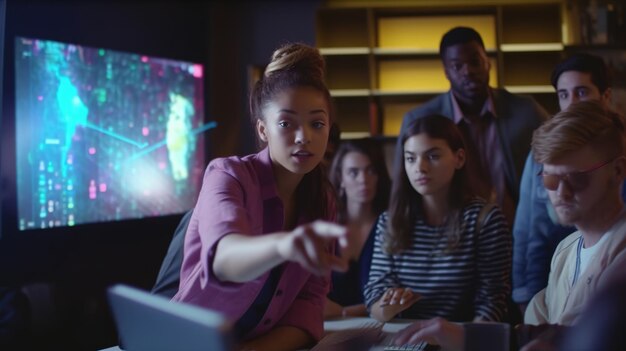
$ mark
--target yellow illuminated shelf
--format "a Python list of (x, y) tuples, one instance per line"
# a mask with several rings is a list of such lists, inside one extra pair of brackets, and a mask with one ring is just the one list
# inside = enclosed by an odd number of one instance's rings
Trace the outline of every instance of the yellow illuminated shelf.
[(332, 97), (352, 97), (369, 96), (371, 93), (369, 89), (331, 89), (330, 92)]
[[(408, 91), (412, 93), (418, 92), (423, 94), (428, 93), (445, 91), (449, 89), (450, 84), (445, 75), (440, 58), (433, 58), (431, 59), (407, 59), (399, 61), (395, 60), (382, 60), (378, 62), (378, 89), (383, 92), (401, 92)], [(490, 85), (497, 86), (497, 77), (496, 60), (491, 58)]]
[[(430, 49), (408, 48), (373, 48), (372, 51), (375, 55), (383, 56), (386, 55), (420, 55), (439, 55), (438, 49)], [(495, 54), (497, 51), (494, 49), (489, 49), (485, 51), (489, 54)]]
[(377, 55), (434, 55), (438, 54), (438, 50), (429, 48), (428, 49), (408, 48), (373, 48), (373, 53)]
[(528, 94), (533, 93), (555, 93), (554, 87), (551, 85), (520, 85), (518, 86), (515, 85), (511, 86), (505, 86), (505, 89), (512, 93), (524, 93)]
[(335, 101), (340, 128), (344, 139), (370, 136), (397, 136), (404, 115), (411, 109), (450, 89), (439, 54), (439, 47), (442, 36), (455, 26), (472, 27), (481, 34), (491, 65), (489, 86), (503, 87), (513, 93), (530, 94), (546, 108), (558, 109), (549, 77), (553, 68), (562, 58), (569, 29), (566, 0), (432, 0), (332, 0), (324, 3), (350, 3), (350, 6), (327, 6), (318, 12), (316, 41), (326, 61), (327, 71), (326, 80)]
[(413, 60), (407, 60), (397, 61), (393, 60), (387, 61), (380, 61), (378, 64), (378, 88), (382, 91), (411, 91), (423, 89), (432, 90), (443, 90), (449, 88), (449, 83), (445, 77), (442, 65), (439, 59), (417, 59)]
[(392, 103), (383, 105), (383, 110), (385, 117), (382, 124), (382, 134), (386, 136), (396, 136), (399, 134), (401, 127), (403, 118), (406, 113), (412, 109), (416, 108), (420, 104), (417, 102), (413, 102), (409, 103)]
[(500, 47), (502, 52), (527, 52), (550, 51), (561, 51), (564, 49), (564, 45), (561, 43), (522, 43), (518, 44), (501, 44)]
[(427, 89), (429, 88), (417, 89), (409, 89), (397, 90), (387, 89), (383, 90), (381, 89), (377, 90), (373, 90), (372, 93), (375, 96), (398, 96), (407, 95), (405, 96), (414, 95), (425, 95), (438, 94), (446, 92), (449, 88), (449, 86), (445, 88)]
[(340, 137), (342, 139), (356, 139), (370, 137), (371, 135), (371, 133), (367, 132), (341, 132)]
[(456, 15), (422, 16), (384, 17), (378, 19), (377, 46), (380, 48), (409, 48), (427, 50), (438, 52), (441, 37), (449, 30), (456, 26), (466, 26), (474, 28), (481, 34), (486, 48), (495, 50), (496, 46), (495, 21), (495, 15)]
[(320, 53), (327, 56), (334, 55), (366, 55), (371, 52), (370, 48), (366, 47), (338, 47), (336, 48), (319, 48)]

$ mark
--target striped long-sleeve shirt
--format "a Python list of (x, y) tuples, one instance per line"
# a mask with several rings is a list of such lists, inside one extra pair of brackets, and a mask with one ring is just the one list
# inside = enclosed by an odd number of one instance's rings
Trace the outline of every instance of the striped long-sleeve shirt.
[(385, 211), (378, 219), (371, 268), (368, 282), (364, 289), (364, 296), (368, 309), (378, 300), (387, 289), (395, 287), (409, 288), (423, 296), (413, 306), (400, 314), (402, 318), (426, 319), (438, 316), (455, 321), (469, 321), (476, 317), (480, 317), (485, 320), (502, 320), (506, 312), (506, 300), (510, 290), (511, 248), (511, 236), (505, 219), (499, 207), (493, 207), (479, 227), (480, 232), (476, 234), (476, 223), (480, 210), (485, 204), (483, 200), (475, 199), (462, 209), (462, 217), (465, 223), (458, 246), (451, 252), (443, 253), (447, 240), (442, 233), (443, 228), (430, 226), (420, 217), (416, 222), (411, 246), (400, 254), (390, 255), (383, 252), (382, 247), (384, 237), (387, 230), (388, 216)]

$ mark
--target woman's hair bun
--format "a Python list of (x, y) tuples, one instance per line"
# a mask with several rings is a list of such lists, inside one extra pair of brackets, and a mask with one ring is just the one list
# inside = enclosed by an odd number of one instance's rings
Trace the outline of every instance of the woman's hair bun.
[(273, 53), (271, 61), (265, 69), (264, 77), (269, 78), (273, 75), (280, 72), (297, 71), (304, 73), (324, 82), (324, 71), (325, 67), (324, 60), (317, 49), (308, 45), (300, 43), (290, 43), (282, 46)]

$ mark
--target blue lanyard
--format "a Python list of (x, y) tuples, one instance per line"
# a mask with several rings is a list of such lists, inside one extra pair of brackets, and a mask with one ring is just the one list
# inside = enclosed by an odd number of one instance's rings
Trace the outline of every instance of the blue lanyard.
[(575, 270), (572, 285), (573, 287), (576, 282), (580, 273), (581, 259), (581, 252), (583, 244), (583, 237), (581, 236), (578, 243), (577, 248), (577, 253)]

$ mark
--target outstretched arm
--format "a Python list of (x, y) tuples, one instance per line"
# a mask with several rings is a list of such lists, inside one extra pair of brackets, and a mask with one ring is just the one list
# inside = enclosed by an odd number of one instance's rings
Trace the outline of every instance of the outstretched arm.
[(218, 243), (213, 264), (213, 271), (220, 281), (241, 282), (253, 280), (278, 265), (286, 261), (295, 261), (312, 273), (320, 276), (330, 274), (331, 270), (345, 271), (348, 265), (346, 260), (335, 256), (329, 248), (337, 240), (342, 247), (348, 246), (347, 231), (345, 227), (329, 222), (319, 220), (308, 224), (301, 225), (292, 231), (275, 233), (259, 236), (250, 236), (242, 234), (229, 234), (223, 237)]

